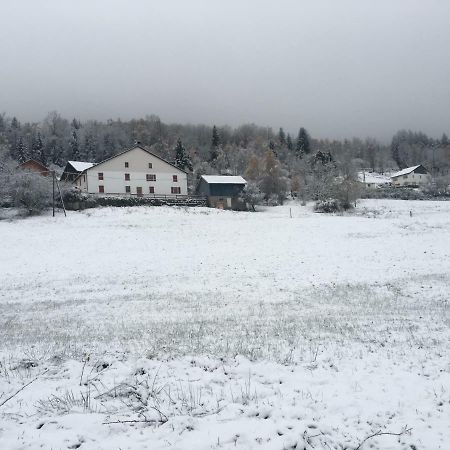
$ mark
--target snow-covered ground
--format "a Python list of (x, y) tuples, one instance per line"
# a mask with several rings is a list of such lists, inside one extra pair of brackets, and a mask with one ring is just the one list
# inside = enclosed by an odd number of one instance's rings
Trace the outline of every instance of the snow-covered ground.
[(238, 213), (199, 208), (110, 208), (14, 221), (0, 221), (0, 449), (289, 449), (450, 449), (450, 202), (421, 202), (365, 200), (352, 215), (331, 216), (312, 213), (311, 208), (293, 204), (256, 213)]

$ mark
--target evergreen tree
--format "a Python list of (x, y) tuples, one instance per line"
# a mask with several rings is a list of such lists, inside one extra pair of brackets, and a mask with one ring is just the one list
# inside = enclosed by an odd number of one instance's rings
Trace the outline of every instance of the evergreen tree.
[(46, 158), (44, 150), (44, 146), (42, 140), (40, 132), (38, 132), (37, 137), (33, 138), (32, 147), (32, 152), (33, 158), (44, 163), (45, 165), (46, 161)]
[(58, 139), (54, 136), (53, 135), (48, 143), (48, 154), (50, 157), (51, 162), (55, 164), (60, 166), (64, 163), (63, 158), (63, 149)]
[(175, 150), (176, 155), (175, 158), (175, 165), (179, 168), (183, 170), (189, 169), (191, 172), (193, 168), (192, 164), (182, 143), (181, 139), (178, 139), (177, 142)]
[(391, 156), (392, 158), (396, 163), (399, 168), (405, 167), (403, 159), (401, 158), (400, 151), (400, 142), (399, 140), (395, 135), (392, 140), (391, 147)]
[(286, 144), (286, 136), (284, 131), (282, 127), (280, 127), (278, 137), (281, 146), (287, 145)]
[(291, 151), (293, 151), (293, 144), (292, 139), (289, 133), (288, 134), (286, 140), (286, 144), (287, 148)]
[(212, 148), (218, 148), (220, 144), (220, 137), (216, 126), (214, 124), (212, 132), (212, 139), (211, 144)]
[(449, 147), (450, 143), (449, 139), (445, 133), (443, 133), (441, 140), (441, 146), (447, 148), (445, 147)]
[(25, 144), (23, 142), (22, 137), (19, 137), (18, 141), (17, 148), (18, 161), (21, 163), (27, 160), (27, 153)]
[(71, 155), (71, 159), (75, 161), (78, 161), (80, 157), (80, 152), (77, 134), (75, 130), (73, 130), (72, 135), (71, 142), (70, 140)]
[(296, 153), (299, 158), (301, 158), (305, 155), (309, 154), (310, 152), (310, 147), (309, 136), (305, 128), (301, 127), (299, 131), (299, 132), (296, 145)]
[(20, 129), (20, 123), (16, 117), (13, 117), (11, 123), (11, 127), (12, 129), (16, 129), (16, 130)]
[(96, 142), (93, 135), (89, 133), (88, 132), (85, 136), (84, 140), (83, 149), (83, 157), (85, 161), (98, 161), (97, 143)]
[(71, 124), (72, 126), (75, 130), (79, 130), (81, 127), (81, 122), (79, 121), (75, 118), (74, 117)]
[(110, 135), (111, 134), (106, 134), (104, 137), (103, 142), (104, 154), (105, 158), (109, 158), (109, 157), (113, 156), (115, 148), (113, 140)]
[(220, 144), (220, 137), (216, 126), (215, 125), (213, 126), (211, 143), (210, 162), (211, 162), (216, 160), (218, 156), (218, 151)]

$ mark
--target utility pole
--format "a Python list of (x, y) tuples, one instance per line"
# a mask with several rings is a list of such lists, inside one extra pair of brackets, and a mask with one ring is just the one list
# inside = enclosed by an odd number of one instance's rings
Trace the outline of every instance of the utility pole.
[(56, 186), (57, 186), (60, 198), (64, 213), (65, 217), (67, 217), (65, 206), (64, 202), (63, 197), (59, 183), (59, 182), (56, 178)]
[(52, 202), (53, 214), (53, 218), (55, 215), (55, 172), (53, 169), (52, 174)]

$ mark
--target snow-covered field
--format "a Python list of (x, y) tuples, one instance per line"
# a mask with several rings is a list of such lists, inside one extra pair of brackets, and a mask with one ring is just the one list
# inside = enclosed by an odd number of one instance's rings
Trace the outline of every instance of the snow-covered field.
[(0, 449), (275, 449), (388, 449), (429, 450), (450, 449), (450, 202), (418, 202), (367, 200), (350, 216), (326, 216), (294, 204), (255, 213), (237, 213), (198, 208), (105, 208), (76, 213), (0, 222)]

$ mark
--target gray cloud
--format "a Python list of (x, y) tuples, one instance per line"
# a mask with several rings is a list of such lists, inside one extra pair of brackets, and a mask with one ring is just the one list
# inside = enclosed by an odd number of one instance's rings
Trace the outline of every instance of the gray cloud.
[(27, 120), (38, 120), (51, 110), (84, 119), (129, 118), (155, 113), (165, 121), (198, 122), (236, 125), (246, 121), (296, 131), (300, 125), (306, 126), (314, 137), (373, 136), (385, 138), (400, 128), (420, 129), (434, 135), (450, 131), (450, 26), (450, 2), (443, 0), (286, 0), (282, 1), (250, 0), (169, 0), (165, 1), (57, 0), (35, 0), (11, 2), (0, 0), (0, 110)]

